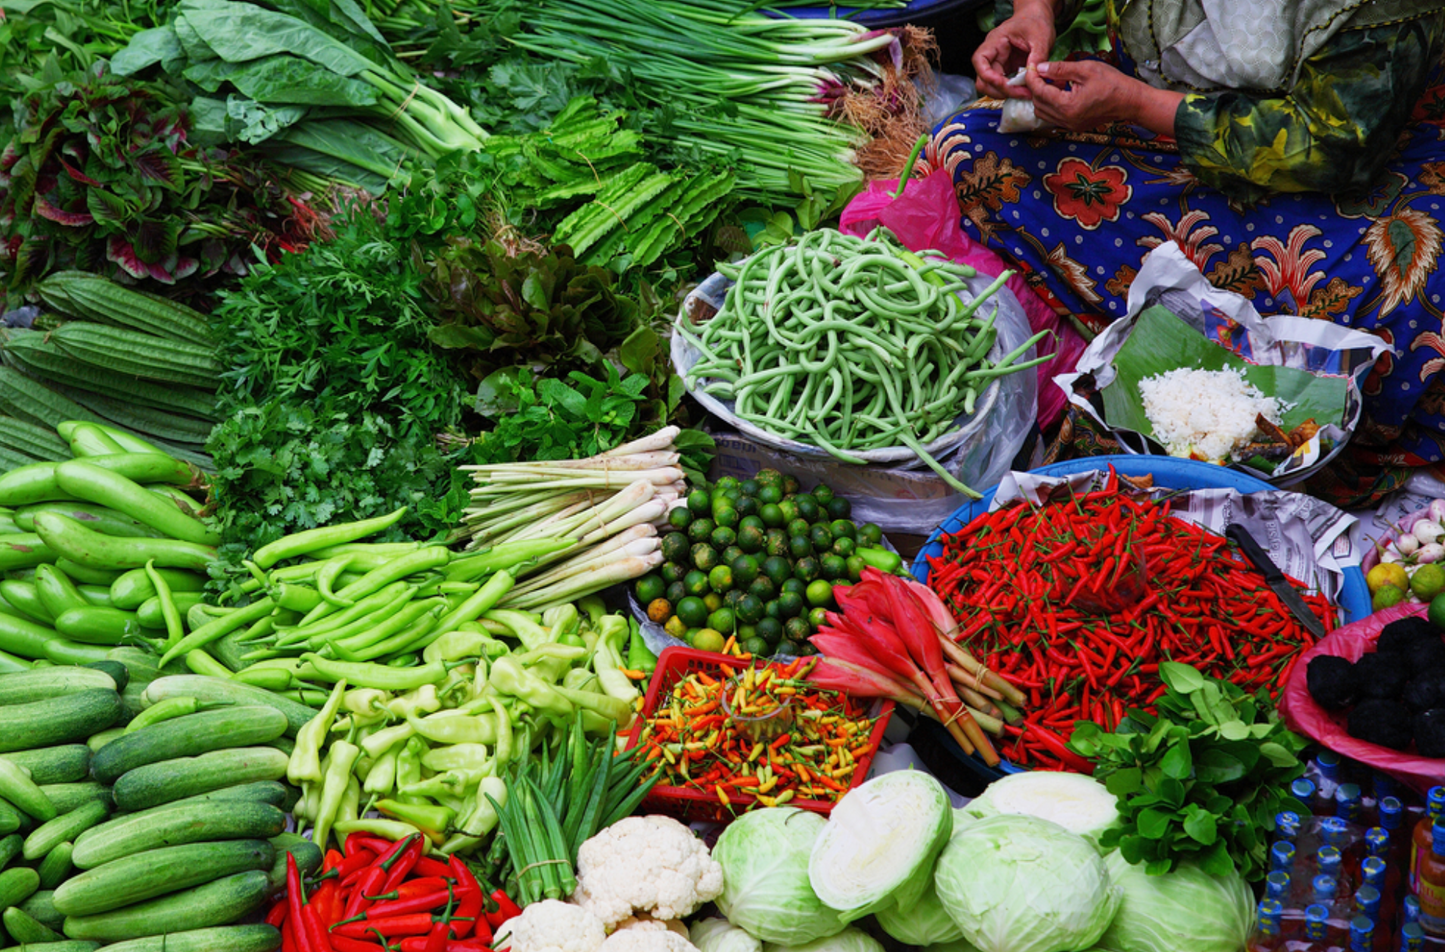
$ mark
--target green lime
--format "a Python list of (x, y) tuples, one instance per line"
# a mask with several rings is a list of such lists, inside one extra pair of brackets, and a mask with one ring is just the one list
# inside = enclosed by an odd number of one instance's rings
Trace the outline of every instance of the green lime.
[(700, 597), (705, 596), (709, 590), (707, 573), (697, 569), (688, 572), (684, 580), (684, 584), (688, 594)]
[(676, 606), (676, 616), (686, 627), (699, 627), (705, 624), (708, 615), (708, 611), (703, 599), (694, 596), (690, 596), (681, 600)]
[(836, 496), (831, 487), (825, 484), (819, 483), (811, 492), (819, 505), (825, 506)]
[(722, 595), (711, 591), (702, 597), (704, 604), (709, 612), (715, 611), (723, 606)]
[(820, 566), (822, 578), (832, 581), (844, 580), (848, 579), (848, 571), (847, 560), (839, 555), (830, 553), (823, 556), (820, 562)]
[(780, 593), (786, 594), (789, 593), (795, 594), (801, 598), (805, 593), (807, 583), (802, 579), (795, 577), (790, 577), (780, 584)]
[(825, 552), (832, 548), (833, 536), (827, 525), (819, 523), (812, 526), (808, 534), (810, 540), (816, 552)]
[(832, 604), (833, 596), (832, 586), (830, 582), (820, 578), (809, 583), (805, 592), (805, 598), (810, 605), (816, 607), (826, 607)]
[(1438, 629), (1445, 629), (1445, 595), (1437, 595), (1430, 603), (1427, 614), (1429, 622)]
[(714, 522), (709, 518), (696, 518), (689, 526), (687, 532), (689, 540), (695, 543), (706, 542), (716, 527)]
[(796, 593), (786, 592), (777, 599), (781, 616), (785, 619), (794, 619), (804, 611), (805, 606), (803, 597)]
[(1445, 590), (1445, 566), (1435, 563), (1427, 563), (1417, 567), (1414, 573), (1410, 577), (1410, 590), (1423, 601), (1430, 601)]
[(856, 548), (856, 544), (853, 539), (844, 537), (835, 537), (831, 550), (834, 555), (846, 558), (855, 554)]
[(745, 496), (756, 496), (761, 487), (759, 482), (756, 477), (741, 480), (739, 486), (740, 492)]
[(782, 480), (782, 475), (778, 470), (771, 468), (763, 468), (758, 471), (754, 478), (759, 483), (760, 487), (765, 487), (769, 485), (781, 486)]
[(728, 563), (732, 570), (736, 584), (740, 586), (747, 586), (760, 576), (760, 565), (758, 560), (749, 555), (742, 555)]
[(780, 603), (776, 598), (765, 602), (764, 609), (765, 619), (781, 620), (782, 616)]
[(673, 615), (673, 605), (664, 598), (660, 597), (648, 603), (646, 611), (649, 620), (659, 624), (663, 623)]
[(800, 615), (795, 617), (789, 617), (784, 624), (784, 635), (787, 639), (798, 643), (800, 647), (807, 644), (806, 639), (813, 633), (812, 628), (807, 618)]
[(789, 553), (789, 539), (785, 531), (781, 529), (769, 529), (766, 534), (764, 550), (768, 556), (788, 557)]
[(736, 633), (737, 639), (741, 642), (749, 638), (757, 637), (757, 631), (754, 624), (740, 623), (737, 628)]
[(709, 571), (709, 585), (714, 592), (721, 593), (729, 592), (734, 586), (732, 571), (727, 565), (717, 565)]
[(858, 528), (851, 520), (843, 519), (834, 519), (830, 525), (830, 531), (835, 539), (841, 538), (845, 538), (856, 541), (857, 539)]
[(756, 623), (764, 617), (764, 609), (763, 602), (755, 596), (745, 593), (739, 600), (735, 608), (738, 619), (743, 622), (750, 624)]
[(860, 544), (872, 546), (876, 546), (880, 544), (882, 539), (882, 530), (877, 524), (871, 523), (864, 523), (858, 527), (857, 536), (857, 540)]
[(788, 579), (792, 577), (792, 565), (788, 560), (777, 556), (770, 556), (763, 561), (760, 567), (762, 574), (768, 578), (776, 585), (781, 585)]
[(807, 536), (812, 528), (810, 523), (800, 516), (792, 519), (786, 525), (785, 529), (790, 537), (801, 536)]
[(734, 491), (739, 488), (740, 482), (735, 476), (725, 476), (718, 479), (715, 484), (715, 489), (726, 491)]
[(665, 633), (682, 641), (689, 627), (678, 616), (674, 615), (663, 626)]
[(688, 535), (680, 531), (674, 531), (664, 535), (660, 545), (660, 551), (665, 560), (673, 562), (683, 562), (688, 558), (690, 546), (693, 540), (689, 539)]
[(699, 489), (691, 492), (687, 498), (687, 507), (694, 516), (704, 516), (710, 513), (711, 507), (711, 495), (705, 490)]
[(753, 636), (739, 642), (744, 651), (757, 657), (768, 657), (770, 649), (767, 641), (762, 638), (757, 636)]
[(700, 630), (694, 635), (691, 644), (696, 650), (711, 652), (721, 652), (726, 644), (726, 637), (718, 630), (708, 627)]
[(817, 500), (810, 494), (801, 494), (793, 498), (799, 516), (811, 523), (818, 519), (820, 510)]
[(812, 544), (805, 535), (794, 535), (789, 538), (788, 547), (788, 554), (794, 559), (799, 559), (812, 556), (814, 550)]
[(640, 604), (646, 605), (653, 601), (664, 597), (667, 584), (658, 574), (648, 574), (637, 580), (634, 587), (634, 595)]
[(837, 496), (827, 504), (826, 510), (832, 519), (847, 519), (851, 514), (851, 504), (846, 497)]
[(776, 505), (782, 500), (783, 496), (780, 486), (773, 484), (765, 484), (760, 486), (757, 496), (760, 503), (763, 507), (770, 505)]
[(763, 550), (766, 538), (763, 528), (752, 526), (740, 526), (737, 535), (737, 546), (746, 553), (757, 553)]
[(736, 626), (736, 616), (733, 610), (725, 606), (710, 613), (707, 619), (707, 626), (725, 634), (732, 634)]
[(807, 556), (797, 560), (794, 565), (794, 577), (810, 584), (821, 576), (821, 567), (819, 561), (811, 556)]
[(1405, 601), (1407, 593), (1393, 585), (1385, 585), (1377, 590), (1372, 597), (1372, 609), (1376, 611), (1395, 606)]
[(721, 554), (721, 560), (723, 564), (731, 565), (739, 559), (743, 557), (747, 554), (738, 545), (732, 545), (723, 550)]
[(800, 483), (797, 477), (791, 474), (783, 474), (781, 481), (781, 487), (785, 497), (797, 494), (800, 490)]
[(829, 609), (822, 606), (811, 608), (808, 613), (807, 618), (810, 626), (815, 632), (826, 625)]
[(703, 629), (696, 627), (686, 628), (684, 634), (680, 637), (688, 647), (693, 647), (695, 636)]
[(736, 607), (746, 593), (734, 587), (723, 595), (723, 607), (736, 611)]
[(713, 546), (720, 550), (732, 545), (736, 543), (737, 537), (735, 530), (726, 526), (718, 525), (711, 533), (709, 539)]
[(711, 571), (719, 562), (716, 550), (705, 542), (701, 542), (693, 546), (691, 550), (691, 559), (696, 568), (705, 572)]
[(776, 504), (765, 504), (760, 508), (759, 517), (766, 527), (773, 528), (782, 527), (786, 520), (780, 506)]
[(785, 499), (777, 505), (786, 522), (790, 521), (799, 517), (798, 509), (796, 503), (791, 499)]
[(775, 646), (781, 638), (783, 630), (782, 622), (778, 618), (765, 616), (756, 623), (756, 628), (758, 636), (766, 640), (770, 646)]
[(713, 518), (719, 528), (727, 527), (730, 532), (736, 528), (741, 518), (737, 509), (729, 505), (720, 508), (716, 506), (713, 511)]
[(678, 530), (685, 530), (691, 522), (693, 518), (693, 514), (689, 508), (685, 506), (677, 506), (669, 511), (668, 518), (668, 522), (671, 527)]
[(742, 516), (736, 528), (740, 535), (745, 529), (755, 529), (761, 532), (765, 532), (766, 526), (760, 516), (756, 514)]
[[(667, 561), (660, 567), (660, 573), (664, 582), (669, 584), (682, 581), (685, 577), (688, 567), (680, 562), (674, 561)], [(684, 549), (684, 558), (691, 553)]]
[(736, 510), (742, 518), (756, 517), (762, 506), (754, 496), (743, 496), (736, 501)]
[(666, 599), (674, 605), (689, 594), (688, 590), (683, 582), (680, 581), (668, 584), (665, 594)]
[(855, 554), (846, 558), (845, 561), (847, 577), (851, 582), (857, 582), (861, 580), (861, 573), (867, 566), (863, 558)]
[(778, 590), (777, 586), (767, 575), (759, 574), (748, 586), (747, 591), (765, 603), (776, 596)]

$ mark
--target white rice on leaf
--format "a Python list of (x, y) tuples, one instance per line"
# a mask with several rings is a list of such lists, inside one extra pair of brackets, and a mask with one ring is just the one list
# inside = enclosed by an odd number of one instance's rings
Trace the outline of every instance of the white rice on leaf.
[(1246, 381), (1239, 370), (1210, 371), (1193, 369), (1177, 369), (1140, 380), (1139, 387), (1145, 414), (1153, 428), (1155, 438), (1165, 446), (1170, 455), (1185, 457), (1197, 456), (1213, 461), (1222, 461), (1233, 457), (1244, 445), (1263, 438), (1255, 423), (1259, 415), (1279, 426), (1282, 411), (1290, 406), (1277, 398), (1266, 396)]

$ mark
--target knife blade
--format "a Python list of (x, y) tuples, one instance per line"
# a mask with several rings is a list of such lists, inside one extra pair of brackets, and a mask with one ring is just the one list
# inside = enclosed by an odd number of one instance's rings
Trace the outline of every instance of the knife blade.
[(1293, 616), (1317, 638), (1322, 638), (1327, 634), (1324, 625), (1303, 600), (1300, 595), (1246, 528), (1238, 524), (1231, 524), (1226, 529), (1225, 535), (1237, 544), (1245, 555), (1263, 575), (1266, 582)]

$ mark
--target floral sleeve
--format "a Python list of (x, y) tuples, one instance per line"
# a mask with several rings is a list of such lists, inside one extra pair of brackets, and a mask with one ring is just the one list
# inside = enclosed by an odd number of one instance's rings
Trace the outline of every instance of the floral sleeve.
[(1236, 92), (1186, 96), (1176, 114), (1176, 136), (1183, 160), (1201, 181), (1240, 200), (1253, 201), (1269, 191), (1338, 193), (1368, 187), (1386, 163), (1439, 54), (1443, 20), (1437, 15), (1404, 23), (1341, 33), (1304, 64), (1294, 89), (1282, 98), (1264, 98)]

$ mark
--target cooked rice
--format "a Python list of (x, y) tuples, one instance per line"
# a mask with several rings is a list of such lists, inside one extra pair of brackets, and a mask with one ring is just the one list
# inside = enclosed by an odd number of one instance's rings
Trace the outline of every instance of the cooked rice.
[(1245, 380), (1240, 370), (1209, 371), (1193, 369), (1176, 369), (1141, 380), (1139, 386), (1145, 413), (1153, 428), (1155, 438), (1173, 455), (1184, 457), (1196, 456), (1215, 461), (1227, 460), (1241, 447), (1261, 438), (1255, 419), (1259, 414), (1278, 426), (1285, 405), (1276, 398), (1266, 396)]

